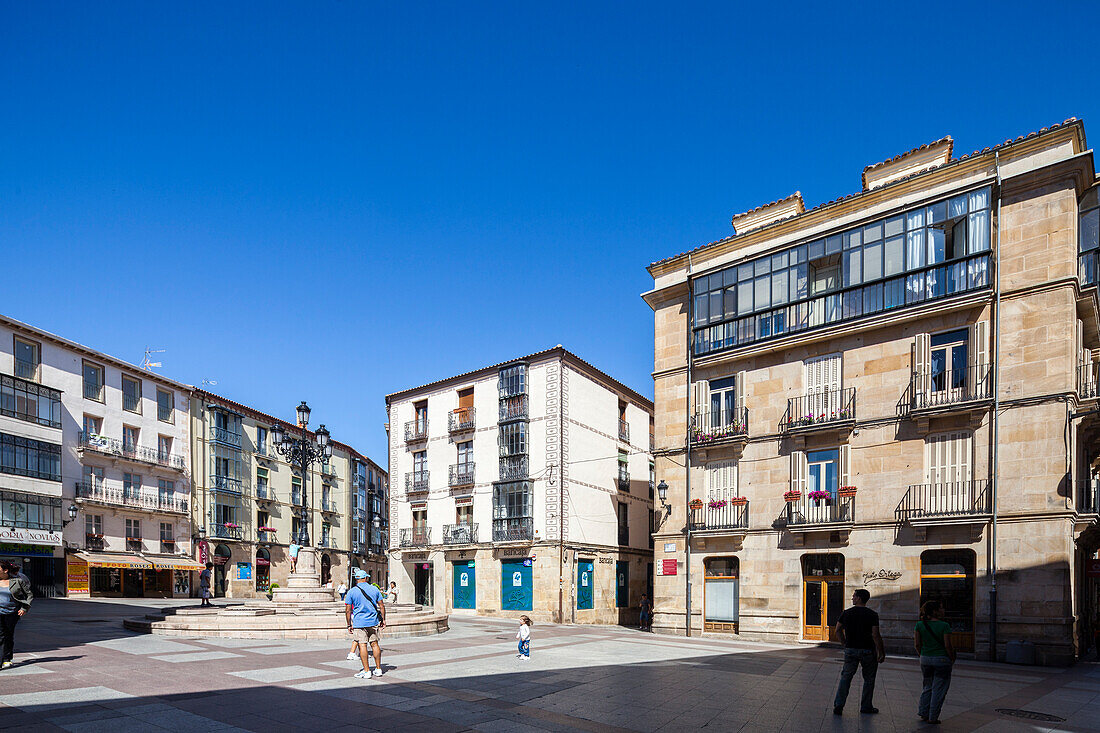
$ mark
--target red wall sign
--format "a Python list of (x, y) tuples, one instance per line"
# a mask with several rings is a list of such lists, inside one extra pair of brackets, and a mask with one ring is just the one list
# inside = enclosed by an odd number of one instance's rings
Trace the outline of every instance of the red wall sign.
[(669, 576), (670, 575), (677, 575), (677, 560), (674, 558), (670, 559), (663, 559), (662, 564), (663, 575)]
[(204, 565), (208, 560), (208, 547), (206, 541), (201, 541), (197, 543), (198, 557), (198, 561)]

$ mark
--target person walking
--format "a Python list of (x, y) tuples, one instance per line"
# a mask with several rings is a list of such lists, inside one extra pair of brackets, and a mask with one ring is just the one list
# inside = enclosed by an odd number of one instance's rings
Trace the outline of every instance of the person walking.
[(17, 622), (29, 609), (33, 596), (32, 588), (26, 577), (19, 573), (19, 566), (9, 561), (0, 561), (0, 668), (5, 670), (13, 666), (14, 636)]
[(517, 658), (525, 660), (529, 660), (530, 656), (530, 629), (533, 624), (531, 620), (528, 616), (524, 615), (519, 618), (521, 622), (516, 637), (518, 641), (518, 651)]
[(204, 570), (200, 574), (199, 579), (200, 595), (201, 599), (200, 607), (204, 607), (211, 606), (210, 600), (211, 596), (211, 582), (212, 570), (214, 566), (212, 562), (207, 562)]
[(367, 573), (360, 569), (354, 569), (353, 576), (357, 584), (348, 593), (344, 599), (348, 632), (358, 644), (358, 649), (363, 669), (353, 676), (360, 678), (370, 677), (369, 656), (372, 651), (375, 665), (373, 675), (379, 677), (383, 675), (381, 663), (380, 631), (385, 628), (385, 604), (381, 593), (377, 587), (365, 582), (357, 582), (368, 578)]
[(341, 601), (343, 601), (348, 589), (347, 585), (342, 581), (337, 588), (337, 592), (339, 595)]
[(950, 642), (950, 625), (944, 621), (945, 610), (942, 602), (935, 600), (926, 602), (921, 608), (920, 619), (916, 625), (914, 635), (914, 646), (919, 656), (923, 682), (923, 687), (918, 706), (918, 715), (920, 719), (931, 724), (941, 724), (939, 718), (943, 703), (950, 684), (952, 668), (957, 655)]
[(878, 665), (885, 660), (884, 645), (880, 634), (878, 613), (865, 607), (870, 598), (870, 593), (863, 588), (853, 592), (852, 600), (853, 606), (842, 612), (835, 627), (835, 636), (844, 644), (844, 661), (833, 710), (835, 715), (841, 715), (857, 668), (862, 668), (863, 682), (860, 713), (871, 714), (880, 712), (873, 705), (873, 697)]

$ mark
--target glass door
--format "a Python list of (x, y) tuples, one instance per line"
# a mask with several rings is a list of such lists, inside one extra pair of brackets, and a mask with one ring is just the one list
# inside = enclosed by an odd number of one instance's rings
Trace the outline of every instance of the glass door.
[(844, 607), (845, 600), (844, 578), (844, 559), (842, 555), (835, 553), (816, 555), (803, 556), (803, 636), (804, 640), (825, 641), (835, 641), (833, 630)]

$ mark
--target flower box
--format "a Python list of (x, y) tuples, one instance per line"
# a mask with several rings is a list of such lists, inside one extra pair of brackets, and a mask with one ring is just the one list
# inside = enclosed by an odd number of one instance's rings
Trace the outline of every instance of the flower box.
[(274, 532), (277, 530), (273, 527), (263, 526), (257, 528), (257, 531), (264, 532)]
[(784, 494), (784, 499), (788, 502), (792, 502), (799, 501), (802, 495), (800, 491), (789, 491)]
[(817, 490), (809, 492), (808, 496), (811, 500), (818, 501), (822, 501), (827, 500), (831, 498), (830, 492), (822, 490)]
[(700, 499), (695, 499), (690, 502), (690, 508), (694, 510), (695, 509), (701, 509), (703, 505), (703, 501)]
[(223, 526), (228, 529), (236, 529), (240, 528), (241, 524), (234, 523), (228, 522), (230, 523), (224, 523)]
[(748, 501), (746, 497), (735, 497), (729, 500), (731, 505), (736, 506), (742, 506), (747, 505)]
[(729, 503), (725, 500), (713, 500), (707, 503), (708, 508), (714, 510), (725, 508)]
[(845, 487), (840, 487), (836, 495), (841, 498), (854, 497), (856, 494), (857, 488), (854, 486), (843, 486)]

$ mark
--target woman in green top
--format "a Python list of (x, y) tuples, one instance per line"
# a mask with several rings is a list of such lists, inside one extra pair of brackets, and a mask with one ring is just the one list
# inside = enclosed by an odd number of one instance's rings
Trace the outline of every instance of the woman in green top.
[(921, 719), (932, 724), (940, 724), (939, 715), (950, 684), (951, 672), (956, 655), (950, 641), (950, 625), (944, 621), (944, 607), (940, 601), (927, 601), (921, 608), (920, 621), (916, 624), (914, 638), (915, 648), (920, 657), (920, 663), (923, 679), (923, 688), (919, 701), (918, 714)]

